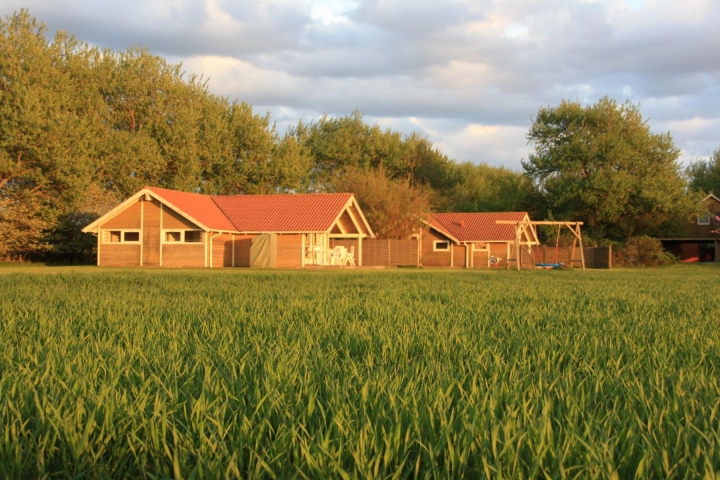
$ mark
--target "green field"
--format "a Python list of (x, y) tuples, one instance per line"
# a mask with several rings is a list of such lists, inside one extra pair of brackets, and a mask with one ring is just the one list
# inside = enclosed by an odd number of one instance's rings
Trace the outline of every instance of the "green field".
[(720, 268), (714, 264), (646, 270), (592, 271), (432, 271), (428, 270), (344, 271), (180, 271), (34, 267), (0, 268), (0, 478), (481, 478), (720, 478)]

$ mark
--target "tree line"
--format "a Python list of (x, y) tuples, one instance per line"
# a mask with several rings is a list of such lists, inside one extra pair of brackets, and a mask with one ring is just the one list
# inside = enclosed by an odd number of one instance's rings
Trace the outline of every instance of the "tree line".
[(604, 98), (590, 107), (573, 102), (540, 109), (526, 137), (535, 148), (519, 171), (450, 159), (421, 134), (406, 135), (365, 122), (360, 111), (337, 117), (326, 116), (309, 123), (300, 122), (286, 132), (278, 132), (269, 115), (256, 114), (251, 105), (212, 94), (204, 77), (185, 74), (180, 67), (137, 47), (120, 52), (92, 46), (62, 31), (49, 41), (45, 26), (24, 10), (0, 22), (0, 257), (17, 256), (60, 261), (86, 261), (95, 240), (79, 232), (82, 227), (146, 185), (210, 194), (354, 191), (374, 229), (383, 237), (403, 238), (416, 228), (418, 220), (431, 211), (529, 211), (533, 217), (586, 221), (589, 235), (598, 240), (619, 240), (638, 234), (657, 235), (679, 229), (699, 207), (699, 191), (720, 191), (717, 152), (711, 161), (699, 161), (683, 172), (678, 161), (679, 153), (669, 134), (652, 135), (637, 106)]

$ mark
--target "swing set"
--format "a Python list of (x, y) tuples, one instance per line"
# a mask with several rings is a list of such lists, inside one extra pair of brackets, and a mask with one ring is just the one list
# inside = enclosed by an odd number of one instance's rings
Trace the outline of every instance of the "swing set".
[[(532, 221), (528, 220), (518, 221), (520, 222), (497, 220), (495, 224), (502, 225), (513, 225), (515, 228), (515, 241), (511, 244), (515, 254), (515, 258), (508, 258), (506, 269), (510, 269), (510, 263), (514, 261), (518, 270), (522, 269), (521, 252), (521, 247), (524, 246), (532, 256), (531, 244), (535, 244), (536, 250), (535, 261), (534, 265), (536, 268), (557, 269), (563, 268), (564, 264), (559, 261), (559, 242), (561, 231), (565, 226), (573, 235), (574, 237), (570, 258), (570, 268), (573, 262), (580, 262), (584, 272), (586, 270), (585, 261), (581, 230), (582, 222), (540, 221)], [(557, 226), (557, 232), (553, 262), (543, 261), (540, 249), (539, 241), (533, 242), (522, 242), (523, 235), (529, 238), (528, 231), (532, 232), (532, 236), (537, 240), (537, 236), (535, 228), (537, 225), (552, 226)], [(574, 260), (576, 248), (579, 246), (580, 260)]]

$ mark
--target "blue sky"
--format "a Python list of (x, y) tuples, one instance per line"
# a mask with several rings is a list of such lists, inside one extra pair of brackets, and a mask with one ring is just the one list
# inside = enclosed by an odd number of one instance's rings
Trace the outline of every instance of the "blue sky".
[(300, 120), (309, 121), (324, 114), (345, 115), (359, 108), (369, 122), (407, 133), (416, 131), (426, 135), (445, 153), (459, 161), (482, 162), (519, 169), (521, 160), (531, 151), (524, 137), (539, 106), (556, 105), (563, 99), (593, 102), (604, 96), (638, 103), (653, 132), (671, 132), (685, 162), (709, 155), (720, 143), (720, 5), (716, 0), (495, 0), (462, 1), (352, 0), (303, 1), (299, 0), (234, 1), (212, 0), (75, 0), (69, 3), (52, 0), (5, 0), (0, 8), (3, 17), (25, 7), (52, 30), (63, 29), (95, 45), (124, 49), (138, 44), (173, 62), (182, 62), (186, 71), (210, 77), (210, 91), (252, 104), (257, 113), (270, 112), (280, 131)]

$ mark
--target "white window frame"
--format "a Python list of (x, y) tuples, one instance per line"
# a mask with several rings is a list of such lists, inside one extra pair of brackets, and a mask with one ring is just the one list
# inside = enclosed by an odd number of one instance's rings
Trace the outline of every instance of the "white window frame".
[[(139, 245), (142, 241), (142, 229), (119, 229), (107, 228), (102, 230), (102, 244), (111, 245), (124, 244), (135, 245)], [(109, 239), (110, 232), (120, 232), (120, 242), (111, 242), (106, 240), (106, 234)], [(138, 241), (125, 241), (124, 237), (126, 232), (130, 233), (137, 232), (139, 239)]]
[(710, 225), (711, 214), (708, 211), (707, 213), (699, 215), (698, 217), (697, 224), (700, 225)]
[[(437, 240), (433, 241), (433, 251), (436, 252), (450, 252), (452, 244), (452, 242), (448, 240), (445, 241), (441, 240)], [(446, 243), (449, 247), (444, 249), (442, 248), (437, 248), (438, 243)]]
[[(161, 235), (161, 243), (164, 245), (199, 245), (203, 244), (203, 240), (202, 235), (203, 230), (199, 229), (163, 229)], [(201, 240), (198, 242), (186, 242), (186, 232), (201, 232)], [(166, 239), (166, 233), (181, 233), (181, 241), (177, 242), (168, 242)]]

